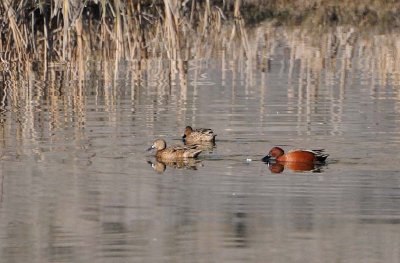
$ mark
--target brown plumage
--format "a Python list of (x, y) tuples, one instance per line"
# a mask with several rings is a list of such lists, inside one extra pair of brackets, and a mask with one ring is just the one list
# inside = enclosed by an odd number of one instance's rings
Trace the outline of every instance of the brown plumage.
[(269, 161), (274, 160), (280, 162), (296, 162), (307, 163), (324, 162), (329, 155), (325, 154), (323, 150), (292, 150), (285, 154), (283, 149), (279, 147), (273, 147), (269, 152), (269, 154), (263, 158), (263, 161)]
[(204, 142), (213, 142), (215, 141), (216, 133), (215, 135), (212, 129), (206, 129), (202, 128), (194, 129), (190, 126), (185, 127), (184, 135), (182, 137), (187, 144), (199, 143)]
[(167, 147), (165, 140), (161, 139), (157, 139), (149, 149), (150, 150), (155, 149), (157, 150), (156, 155), (157, 158), (161, 160), (167, 160), (169, 161), (182, 159), (187, 158), (196, 158), (202, 151), (195, 148), (194, 147), (180, 146)]

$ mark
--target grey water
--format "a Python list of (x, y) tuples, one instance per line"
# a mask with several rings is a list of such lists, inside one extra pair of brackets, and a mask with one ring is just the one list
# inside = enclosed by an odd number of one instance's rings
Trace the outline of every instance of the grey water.
[[(400, 35), (359, 35), (350, 30), (327, 33), (315, 44), (309, 36), (295, 31), (280, 29), (271, 34), (258, 27), (257, 32), (249, 33), (250, 49), (235, 53), (229, 48), (185, 61), (174, 61), (163, 58), (155, 58), (144, 61), (86, 61), (83, 77), (68, 73), (74, 70), (68, 66), (50, 68), (47, 75), (35, 70), (13, 77), (0, 79), (2, 89), (0, 111), (0, 259), (7, 262), (400, 262), (400, 44)], [(204, 149), (199, 159), (188, 164), (160, 164), (147, 149), (156, 138), (164, 138), (168, 145), (180, 144), (185, 125), (213, 129), (217, 135), (216, 146)], [(330, 154), (325, 165), (304, 169), (287, 165), (277, 173), (260, 160), (276, 144), (287, 150), (296, 148), (323, 149)]]

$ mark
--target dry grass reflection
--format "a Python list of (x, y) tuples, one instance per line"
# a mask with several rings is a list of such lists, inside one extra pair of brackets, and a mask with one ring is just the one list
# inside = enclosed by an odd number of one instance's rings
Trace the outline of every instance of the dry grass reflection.
[[(390, 96), (377, 89), (377, 85), (384, 87), (390, 84), (397, 88), (400, 84), (400, 39), (398, 33), (390, 33), (383, 35), (361, 32), (351, 27), (336, 27), (322, 34), (315, 34), (303, 28), (288, 28), (274, 27), (267, 23), (253, 28), (245, 28), (241, 22), (218, 27), (219, 34), (205, 39), (200, 35), (194, 36), (182, 46), (174, 50), (167, 48), (167, 56), (154, 52), (148, 52), (145, 58), (128, 61), (117, 55), (113, 60), (93, 60), (92, 56), (83, 55), (79, 58), (66, 63), (16, 62), (2, 60), (1, 65), (0, 82), (2, 89), (0, 106), (2, 115), (10, 115), (6, 119), (15, 119), (19, 136), (44, 133), (43, 126), (50, 133), (61, 127), (72, 126), (76, 127), (77, 131), (85, 126), (88, 109), (93, 104), (110, 113), (109, 121), (115, 124), (116, 113), (122, 101), (129, 97), (131, 101), (132, 112), (136, 111), (135, 107), (149, 95), (156, 94), (162, 103), (175, 102), (182, 111), (177, 112), (178, 117), (188, 111), (196, 111), (197, 104), (186, 104), (188, 100), (195, 101), (193, 97), (198, 95), (197, 85), (215, 85), (203, 75), (207, 70), (207, 63), (214, 63), (213, 68), (219, 68), (217, 74), (222, 86), (230, 82), (233, 96), (237, 93), (238, 82), (244, 82), (245, 93), (251, 90), (260, 94), (260, 115), (264, 116), (265, 97), (275, 88), (266, 84), (270, 73), (271, 63), (281, 62), (281, 74), (286, 75), (288, 103), (299, 107), (287, 110), (297, 111), (298, 123), (309, 122), (310, 114), (314, 112), (313, 102), (323, 99), (331, 101), (330, 120), (334, 133), (342, 121), (342, 101), (354, 78), (360, 79), (361, 86), (369, 87), (370, 96)], [(162, 111), (158, 102), (154, 102), (151, 111)], [(147, 121), (156, 120), (156, 115), (148, 113)], [(2, 128), (6, 125), (16, 125), (2, 121)], [(280, 47), (284, 47), (283, 53), (276, 53)], [(172, 95), (176, 91), (179, 96)]]

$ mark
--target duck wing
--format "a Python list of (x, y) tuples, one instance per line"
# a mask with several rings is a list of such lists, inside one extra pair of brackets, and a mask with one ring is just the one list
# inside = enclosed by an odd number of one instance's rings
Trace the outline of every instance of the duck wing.
[(175, 145), (169, 149), (173, 152), (180, 151), (186, 151), (193, 150), (197, 149), (197, 145), (195, 144), (193, 145)]
[(195, 129), (194, 131), (199, 133), (213, 135), (214, 133), (212, 129), (202, 128), (197, 128), (199, 129)]
[(329, 155), (325, 153), (325, 149), (315, 149), (311, 150), (307, 149), (295, 149), (290, 151), (287, 153), (298, 151), (306, 151), (312, 153), (316, 156), (316, 160), (319, 162), (324, 162)]

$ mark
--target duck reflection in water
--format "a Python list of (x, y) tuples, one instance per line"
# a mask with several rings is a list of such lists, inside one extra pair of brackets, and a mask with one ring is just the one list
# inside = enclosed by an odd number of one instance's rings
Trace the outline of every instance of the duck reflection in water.
[(198, 165), (201, 165), (201, 161), (197, 159), (190, 158), (186, 159), (172, 161), (168, 161), (160, 159), (161, 158), (156, 158), (154, 162), (150, 161), (148, 161), (148, 162), (155, 171), (159, 173), (163, 173), (166, 170), (167, 166), (176, 169), (182, 169), (197, 170)]
[(319, 164), (311, 163), (305, 163), (285, 162), (277, 162), (269, 161), (271, 162), (267, 162), (269, 170), (273, 173), (281, 173), (286, 169), (287, 169), (294, 172), (312, 172), (317, 173), (322, 172), (322, 168), (327, 164), (323, 163), (317, 163)]

